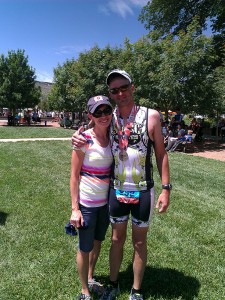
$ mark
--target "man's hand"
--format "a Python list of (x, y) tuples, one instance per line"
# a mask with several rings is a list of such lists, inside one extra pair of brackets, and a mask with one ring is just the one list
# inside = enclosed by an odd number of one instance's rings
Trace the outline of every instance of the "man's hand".
[(84, 132), (84, 128), (82, 125), (73, 135), (71, 140), (72, 144), (73, 147), (80, 148), (85, 145), (86, 141), (86, 140), (82, 135), (83, 130)]
[(156, 206), (156, 209), (157, 207), (159, 213), (162, 213), (166, 211), (169, 205), (170, 201), (169, 196), (170, 196), (170, 192), (164, 190), (159, 196)]

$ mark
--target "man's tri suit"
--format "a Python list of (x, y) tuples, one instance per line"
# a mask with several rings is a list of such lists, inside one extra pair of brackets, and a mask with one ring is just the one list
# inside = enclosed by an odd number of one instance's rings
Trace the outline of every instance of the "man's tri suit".
[(112, 116), (114, 116), (110, 130), (110, 134), (113, 157), (114, 159), (112, 171), (112, 176), (110, 185), (109, 202), (109, 209), (110, 219), (112, 223), (120, 223), (128, 220), (130, 212), (132, 216), (132, 222), (138, 226), (143, 227), (147, 227), (150, 222), (151, 211), (153, 210), (154, 202), (154, 189), (152, 157), (153, 151), (153, 143), (148, 134), (148, 109), (144, 107), (134, 106), (129, 117), (124, 125), (123, 120), (119, 114), (119, 110), (117, 106)]

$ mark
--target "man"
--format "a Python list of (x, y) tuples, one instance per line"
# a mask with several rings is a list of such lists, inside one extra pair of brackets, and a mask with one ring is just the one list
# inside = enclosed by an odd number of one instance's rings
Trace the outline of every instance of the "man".
[[(147, 261), (147, 234), (154, 205), (154, 192), (153, 188), (154, 184), (153, 177), (152, 161), (153, 147), (155, 153), (158, 170), (162, 181), (162, 192), (159, 197), (157, 202), (156, 207), (160, 213), (165, 212), (169, 205), (169, 198), (171, 189), (168, 158), (164, 145), (159, 113), (155, 110), (137, 106), (135, 105), (133, 96), (134, 90), (134, 85), (129, 74), (123, 70), (115, 69), (109, 73), (106, 80), (109, 90), (110, 99), (113, 99), (116, 105), (110, 132), (114, 161), (113, 172), (110, 186), (109, 197), (109, 213), (112, 226), (112, 239), (110, 251), (110, 279), (109, 284), (106, 288), (104, 293), (100, 299), (105, 300), (115, 299), (120, 293), (118, 280), (119, 272), (123, 257), (123, 249), (126, 238), (127, 225), (130, 213), (132, 217), (132, 239), (134, 251), (133, 260), (133, 284), (130, 295), (130, 300), (143, 300), (141, 286)], [(72, 143), (76, 146), (80, 146), (77, 132), (72, 139)]]

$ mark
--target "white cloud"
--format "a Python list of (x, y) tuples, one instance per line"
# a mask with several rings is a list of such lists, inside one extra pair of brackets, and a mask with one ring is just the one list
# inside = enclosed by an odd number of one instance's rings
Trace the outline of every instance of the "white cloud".
[(134, 13), (134, 9), (137, 7), (142, 7), (147, 4), (148, 0), (110, 0), (104, 5), (99, 6), (99, 10), (106, 15), (109, 15), (111, 11), (112, 12), (115, 13), (119, 15), (123, 18), (125, 19), (127, 15), (133, 15)]
[(74, 57), (78, 55), (79, 53), (83, 51), (88, 50), (92, 47), (88, 46), (61, 46), (61, 47), (55, 50), (54, 53), (55, 54), (64, 56), (71, 55), (69, 56), (74, 56)]
[(36, 73), (36, 79), (37, 81), (46, 82), (53, 82), (53, 74), (51, 74), (45, 71), (41, 72)]
[(126, 18), (127, 14), (133, 15), (133, 11), (128, 2), (127, 1), (113, 0), (115, 1), (110, 1), (108, 4), (111, 11), (115, 13), (117, 13), (124, 18)]
[(133, 5), (142, 7), (146, 5), (147, 4), (149, 0), (129, 0), (129, 3), (130, 1)]

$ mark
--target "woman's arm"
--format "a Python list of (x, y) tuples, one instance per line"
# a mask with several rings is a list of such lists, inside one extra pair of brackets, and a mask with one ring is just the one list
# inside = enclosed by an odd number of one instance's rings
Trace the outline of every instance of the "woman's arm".
[(79, 186), (80, 172), (83, 162), (84, 156), (85, 154), (80, 150), (72, 150), (71, 167), (70, 188), (71, 199), (72, 205), (72, 212), (70, 220), (73, 225), (77, 227), (79, 227), (83, 225), (83, 217), (79, 208)]

